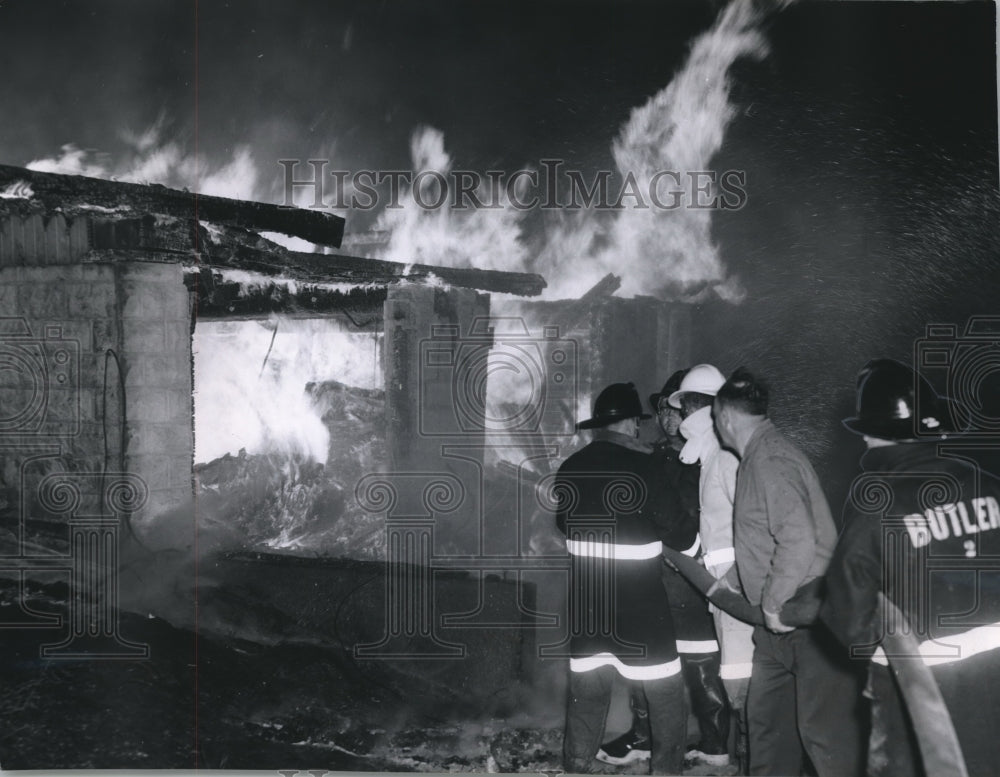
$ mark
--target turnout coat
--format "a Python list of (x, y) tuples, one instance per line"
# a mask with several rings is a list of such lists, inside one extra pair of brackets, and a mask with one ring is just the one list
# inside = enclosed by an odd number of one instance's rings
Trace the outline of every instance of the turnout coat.
[[(662, 581), (667, 593), (674, 625), (678, 652), (683, 655), (701, 655), (720, 652), (715, 627), (705, 598), (682, 574), (665, 563), (662, 570)], [(699, 531), (700, 517), (700, 500), (699, 495), (700, 467), (698, 463), (682, 463), (677, 452), (667, 444), (657, 445), (654, 455), (659, 458), (663, 472), (676, 491), (680, 502), (673, 529), (664, 545), (692, 558), (697, 558), (701, 555), (702, 545)], [(688, 537), (694, 537), (692, 544), (678, 547), (673, 542), (686, 542)]]
[(611, 664), (627, 679), (654, 680), (671, 676), (681, 671), (669, 603), (661, 578), (663, 542), (673, 547), (689, 548), (696, 538), (691, 526), (677, 520), (680, 509), (678, 495), (662, 469), (662, 462), (640, 443), (616, 432), (598, 431), (595, 440), (567, 459), (557, 472), (554, 487), (557, 502), (556, 523), (566, 537), (566, 548), (571, 558), (569, 605), (570, 671), (583, 672)]
[[(871, 448), (862, 459), (864, 473), (855, 480), (846, 509), (845, 525), (826, 576), (826, 598), (820, 616), (856, 658), (872, 660), (873, 729), (871, 770), (888, 774), (921, 774), (915, 747), (928, 732), (909, 733), (898, 690), (888, 670), (889, 658), (923, 662), (933, 673), (951, 717), (970, 775), (993, 774), (1000, 754), (1000, 572), (1000, 481), (971, 464), (959, 443), (949, 456), (946, 443), (922, 442)], [(884, 634), (909, 630), (917, 639), (919, 656), (887, 656), (881, 644)], [(901, 612), (905, 622), (884, 618), (876, 605), (880, 590)]]

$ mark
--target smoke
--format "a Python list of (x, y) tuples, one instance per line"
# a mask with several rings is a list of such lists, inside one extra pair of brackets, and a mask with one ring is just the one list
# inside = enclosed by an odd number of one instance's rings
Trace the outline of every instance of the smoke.
[[(436, 203), (443, 192), (435, 175), (446, 177), (452, 167), (452, 159), (445, 149), (443, 132), (429, 127), (420, 127), (411, 135), (411, 153), (416, 191), (411, 187), (403, 190), (399, 208), (388, 208), (380, 214), (374, 229), (392, 232), (385, 258), (395, 261), (424, 263), (443, 266), (518, 271), (523, 271), (529, 253), (521, 241), (523, 212), (512, 207), (505, 192), (498, 199), (497, 208), (466, 207), (450, 190), (448, 203), (434, 209), (421, 207), (420, 203)], [(481, 202), (490, 202), (490, 194), (481, 187), (475, 193)]]
[(366, 388), (382, 387), (373, 336), (342, 333), (334, 322), (316, 319), (302, 320), (275, 318), (269, 321), (199, 322), (194, 333), (195, 462), (204, 462), (244, 449), (249, 453), (281, 453), (326, 463), (331, 438), (321, 419), (321, 411), (306, 392), (306, 383), (330, 380)]
[(259, 184), (261, 175), (248, 145), (236, 145), (228, 159), (211, 163), (187, 151), (179, 141), (164, 139), (166, 120), (162, 115), (155, 123), (139, 134), (126, 130), (120, 133), (126, 151), (112, 159), (110, 154), (90, 149), (82, 149), (72, 143), (64, 144), (57, 155), (30, 161), (25, 167), (36, 171), (93, 177), (137, 183), (156, 183), (172, 188), (196, 191), (202, 194), (249, 200), (261, 200), (265, 195)]
[[(719, 207), (720, 177), (710, 178), (712, 157), (719, 151), (735, 111), (730, 99), (729, 67), (740, 57), (762, 58), (768, 50), (758, 26), (762, 17), (750, 0), (735, 0), (724, 8), (711, 28), (694, 40), (687, 61), (668, 85), (632, 112), (611, 145), (611, 154), (622, 181), (622, 208), (614, 210), (583, 209), (545, 212), (541, 245), (531, 256), (526, 247), (524, 213), (505, 200), (500, 208), (460, 209), (452, 201), (435, 208), (420, 207), (411, 191), (404, 191), (400, 208), (384, 210), (375, 228), (391, 232), (387, 258), (400, 261), (518, 271), (531, 268), (547, 277), (546, 298), (577, 298), (609, 272), (622, 275), (622, 295), (652, 294), (664, 299), (700, 300), (713, 293), (725, 301), (740, 302), (745, 294), (738, 279), (728, 273), (711, 233), (713, 207)], [(440, 130), (419, 127), (410, 139), (414, 172), (446, 176), (453, 166)], [(437, 202), (439, 185), (431, 175), (423, 175), (419, 193), (422, 202)], [(645, 205), (637, 208), (638, 200), (626, 192), (638, 192)]]

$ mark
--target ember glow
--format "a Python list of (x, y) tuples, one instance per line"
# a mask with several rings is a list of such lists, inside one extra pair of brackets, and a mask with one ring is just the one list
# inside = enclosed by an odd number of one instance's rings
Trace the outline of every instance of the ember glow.
[(195, 462), (206, 462), (228, 453), (279, 453), (326, 463), (331, 437), (321, 420), (321, 413), (307, 392), (307, 383), (331, 380), (367, 389), (382, 388), (375, 335), (345, 333), (332, 321), (276, 318), (269, 321), (199, 322), (194, 333), (195, 393)]

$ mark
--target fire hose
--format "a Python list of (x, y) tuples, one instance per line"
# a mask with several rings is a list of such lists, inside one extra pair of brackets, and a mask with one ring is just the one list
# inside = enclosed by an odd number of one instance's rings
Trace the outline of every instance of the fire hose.
[[(920, 659), (919, 646), (913, 634), (886, 633), (882, 640), (882, 645), (913, 725), (926, 774), (944, 777), (969, 777), (952, 719), (930, 668)], [(764, 624), (762, 608), (750, 604), (743, 594), (720, 583), (696, 560), (670, 548), (663, 548), (666, 562), (680, 573), (715, 606), (742, 621), (753, 624)], [(805, 626), (815, 621), (822, 598), (822, 577), (800, 588), (781, 609), (781, 621), (788, 625)], [(879, 592), (877, 617), (881, 619), (891, 615), (900, 623), (904, 618), (896, 606)]]

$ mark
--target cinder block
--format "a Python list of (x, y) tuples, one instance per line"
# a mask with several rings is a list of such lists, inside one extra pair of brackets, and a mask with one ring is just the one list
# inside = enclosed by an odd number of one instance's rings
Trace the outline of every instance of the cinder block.
[(126, 388), (141, 387), (148, 385), (145, 378), (146, 372), (146, 362), (150, 357), (139, 355), (126, 357), (122, 361), (124, 380)]
[(168, 460), (165, 456), (156, 454), (144, 454), (142, 455), (129, 455), (126, 461), (128, 472), (139, 477), (150, 490), (170, 488), (169, 475), (169, 465)]
[(155, 519), (159, 515), (181, 506), (191, 498), (190, 489), (175, 488), (168, 489), (159, 489), (151, 491), (146, 505), (140, 512), (137, 518), (144, 521)]
[[(104, 355), (99, 352), (88, 351), (81, 353), (80, 364), (80, 387), (93, 389), (100, 392), (104, 384), (103, 373)], [(109, 375), (109, 382), (115, 379), (113, 370)]]
[(170, 474), (169, 485), (172, 487), (192, 489), (193, 485), (193, 464), (191, 455), (174, 455), (169, 457), (169, 470)]
[(51, 267), (51, 278), (53, 282), (68, 283), (78, 283), (84, 281), (86, 273), (83, 264), (62, 264)]
[(193, 452), (193, 431), (189, 425), (167, 424), (159, 427), (159, 438), (162, 444), (162, 452), (173, 455), (191, 456)]
[(193, 399), (192, 392), (189, 389), (179, 388), (167, 390), (168, 405), (166, 422), (186, 424), (190, 426), (193, 422)]
[(52, 283), (58, 280), (62, 267), (35, 266), (23, 268), (22, 276), (23, 282), (30, 283), (39, 283), (43, 284)]
[(114, 286), (115, 282), (115, 269), (116, 265), (111, 263), (87, 263), (74, 266), (80, 270), (80, 281), (94, 283), (106, 283)]
[(60, 436), (74, 436), (79, 433), (81, 424), (81, 397), (79, 391), (74, 389), (51, 389), (46, 392), (45, 399), (45, 406), (39, 418), (41, 428), (50, 433)]
[(145, 387), (138, 387), (128, 394), (127, 401), (127, 411), (130, 419), (135, 419), (151, 423), (162, 423), (169, 420), (168, 405), (168, 392), (160, 389)]
[(164, 324), (165, 345), (163, 351), (167, 354), (183, 354), (190, 360), (192, 351), (192, 337), (189, 319), (173, 321), (168, 319)]
[(85, 318), (111, 318), (117, 316), (116, 305), (116, 292), (113, 285), (106, 283), (73, 283), (65, 286), (68, 299), (68, 312), (70, 316)]
[[(105, 451), (104, 426), (98, 421), (81, 423), (80, 433), (66, 447), (67, 456), (79, 467), (96, 462), (103, 464)], [(107, 447), (113, 466), (117, 466), (119, 446), (119, 427), (117, 423), (117, 419), (109, 418), (107, 425)]]
[(152, 354), (162, 354), (165, 349), (165, 325), (161, 319), (136, 319), (123, 320), (122, 336), (124, 351), (131, 356), (139, 353)]
[(119, 368), (124, 373), (128, 365), (129, 361), (117, 348), (110, 349), (85, 351), (81, 354), (81, 385), (98, 388), (102, 388), (106, 385), (113, 388), (119, 385)]
[(187, 454), (192, 448), (193, 437), (189, 429), (169, 424), (158, 424), (129, 420), (127, 435), (127, 451), (129, 456), (156, 454), (161, 455), (170, 454), (174, 455)]
[(163, 286), (164, 295), (164, 316), (169, 321), (182, 322), (189, 330), (194, 302), (193, 295), (182, 282), (176, 285), (172, 284)]
[(93, 348), (95, 352), (103, 352), (108, 348), (117, 349), (119, 328), (116, 320), (110, 318), (96, 320), (92, 322), (92, 326)]
[(126, 431), (126, 447), (127, 459), (132, 461), (135, 457), (157, 453), (157, 442), (155, 438), (155, 426), (133, 418), (128, 420)]
[(56, 322), (56, 325), (62, 328), (63, 336), (73, 340), (79, 349), (80, 356), (86, 353), (93, 353), (93, 328), (89, 319), (84, 320), (78, 319), (70, 319), (62, 322)]
[(129, 319), (162, 320), (164, 315), (164, 296), (159, 284), (124, 282), (122, 286), (123, 301), (122, 312), (122, 319)]
[(176, 354), (171, 356), (151, 356), (145, 357), (145, 385), (163, 388), (185, 388), (190, 390), (191, 382), (191, 368), (189, 358), (182, 354)]
[(19, 286), (18, 307), (20, 315), (37, 320), (39, 324), (55, 319), (65, 319), (67, 315), (67, 296), (66, 291), (62, 286), (48, 283), (46, 279), (42, 281), (24, 283)]
[(7, 282), (4, 277), (5, 273), (0, 272), (0, 315), (5, 316), (15, 316), (20, 314), (18, 300), (19, 291), (18, 284), (12, 282)]
[(79, 388), (81, 421), (85, 423), (91, 423), (100, 421), (103, 401), (100, 390), (90, 387), (83, 387)]

